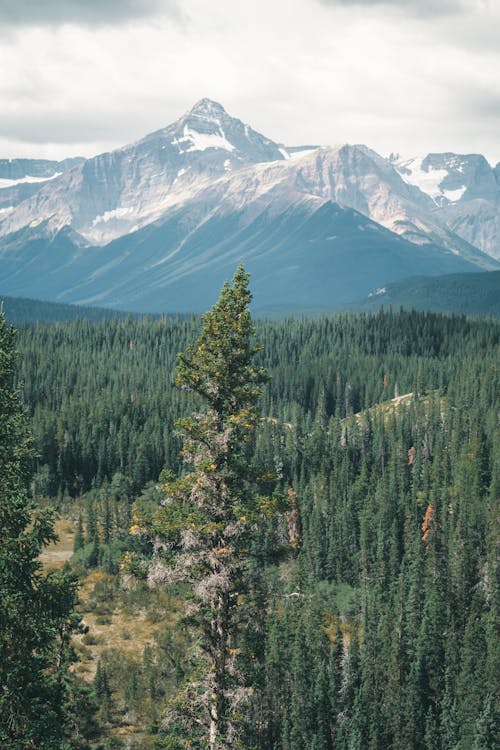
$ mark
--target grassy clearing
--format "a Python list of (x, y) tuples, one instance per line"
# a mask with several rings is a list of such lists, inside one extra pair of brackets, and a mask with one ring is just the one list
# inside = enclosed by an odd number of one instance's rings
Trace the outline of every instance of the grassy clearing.
[(75, 645), (80, 661), (75, 670), (86, 679), (93, 679), (99, 659), (111, 651), (119, 652), (124, 659), (141, 662), (145, 646), (154, 646), (159, 635), (164, 631), (166, 622), (171, 621), (171, 613), (167, 612), (166, 604), (156, 592), (150, 592), (150, 597), (145, 596), (144, 592), (120, 587), (116, 577), (99, 571), (92, 571), (81, 581), (79, 610), (82, 614), (84, 623), (89, 629), (88, 633), (78, 638)]
[[(379, 403), (365, 410), (359, 412), (353, 415), (358, 424), (362, 424), (364, 418), (368, 415), (372, 418), (383, 416), (385, 422), (389, 420), (397, 411), (403, 407), (407, 407), (414, 403), (418, 403), (423, 405), (427, 413), (429, 411), (431, 400), (435, 396), (437, 392), (424, 396), (416, 396), (414, 392), (410, 392)], [(442, 416), (444, 414), (445, 406), (445, 397), (439, 397), (439, 408)], [(346, 425), (352, 417), (342, 420)]]
[(403, 406), (407, 406), (414, 402), (415, 398), (415, 394), (410, 392), (375, 405), (366, 410), (359, 412), (354, 415), (358, 423), (361, 423), (365, 415), (368, 414), (373, 418), (377, 417), (381, 415), (386, 419), (390, 418), (394, 413), (396, 411)]
[[(106, 653), (112, 651), (120, 652), (124, 660), (140, 663), (145, 646), (155, 646), (158, 637), (176, 618), (176, 605), (165, 595), (160, 592), (146, 589), (143, 584), (94, 570), (83, 575), (80, 580), (78, 609), (89, 632), (74, 639), (74, 644), (79, 660), (74, 670), (90, 681), (94, 677), (99, 659)], [(62, 516), (55, 523), (58, 541), (46, 547), (39, 558), (47, 572), (62, 568), (72, 557), (76, 523)]]
[(75, 524), (66, 518), (58, 518), (55, 523), (55, 529), (59, 538), (57, 542), (51, 544), (46, 547), (40, 556), (40, 560), (47, 571), (55, 570), (63, 567), (64, 563), (70, 560), (73, 553), (73, 547), (75, 531)]

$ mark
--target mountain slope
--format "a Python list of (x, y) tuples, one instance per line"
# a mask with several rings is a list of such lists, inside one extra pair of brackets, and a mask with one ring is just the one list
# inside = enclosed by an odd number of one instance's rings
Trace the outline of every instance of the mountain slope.
[[(216, 103), (203, 100), (177, 122), (125, 148), (90, 159), (45, 186), (30, 200), (25, 201), (0, 223), (0, 235), (6, 235), (28, 226), (37, 228), (43, 223), (45, 232), (50, 235), (69, 225), (81, 238), (81, 243), (101, 245), (169, 215), (184, 204), (191, 211), (194, 201), (199, 202), (195, 214), (201, 218), (227, 204), (230, 211), (253, 203), (251, 214), (272, 204), (274, 211), (298, 200), (315, 199), (315, 203), (331, 200), (344, 207), (353, 208), (416, 244), (439, 244), (483, 266), (489, 264), (470, 245), (436, 220), (434, 201), (415, 186), (407, 184), (392, 164), (365, 146), (342, 145), (338, 147), (287, 151), (229, 115)], [(193, 227), (193, 218), (185, 209), (188, 231)]]
[(447, 275), (436, 277), (414, 277), (391, 283), (370, 294), (366, 299), (350, 304), (347, 309), (359, 311), (374, 311), (382, 307), (392, 306), (396, 310), (402, 307), (407, 309), (426, 310), (500, 317), (500, 270), (486, 273), (472, 273)]
[(71, 158), (59, 162), (55, 161), (32, 159), (0, 159), (0, 221), (12, 213), (18, 205), (32, 196), (44, 187), (47, 183), (76, 166), (84, 162), (84, 158)]
[(327, 202), (311, 211), (311, 205), (299, 203), (281, 212), (261, 211), (248, 223), (244, 210), (214, 214), (186, 236), (184, 211), (180, 210), (162, 224), (154, 224), (112, 242), (105, 247), (79, 247), (66, 229), (51, 239), (38, 238), (23, 244), (21, 249), (14, 250), (15, 260), (8, 268), (5, 256), (1, 266), (4, 283), (12, 295), (25, 295), (81, 304), (92, 304), (146, 312), (177, 311), (201, 311), (209, 307), (223, 282), (230, 277), (238, 263), (243, 261), (252, 275), (256, 308), (277, 305), (308, 307), (311, 303), (330, 306), (359, 298), (384, 282), (422, 273), (441, 274), (456, 271), (472, 271), (475, 266), (456, 255), (434, 246), (414, 246), (355, 211)]

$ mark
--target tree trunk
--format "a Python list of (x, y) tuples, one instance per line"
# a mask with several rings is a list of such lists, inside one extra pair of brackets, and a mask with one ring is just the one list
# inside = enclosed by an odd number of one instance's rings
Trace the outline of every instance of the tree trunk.
[(211, 666), (214, 676), (214, 681), (209, 710), (210, 715), (209, 742), (210, 750), (220, 750), (226, 745), (223, 740), (225, 732), (224, 722), (226, 717), (226, 667), (227, 645), (229, 632), (228, 613), (228, 600), (226, 592), (221, 592), (212, 605), (213, 615), (212, 627)]

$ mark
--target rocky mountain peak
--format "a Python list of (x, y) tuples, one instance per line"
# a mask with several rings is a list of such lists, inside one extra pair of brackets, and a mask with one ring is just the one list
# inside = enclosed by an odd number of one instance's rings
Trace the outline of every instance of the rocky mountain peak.
[(199, 117), (203, 119), (212, 119), (219, 120), (229, 115), (221, 104), (208, 98), (202, 98), (189, 110), (188, 115), (191, 117)]
[[(36, 227), (50, 237), (67, 225), (90, 245), (102, 246), (182, 212), (186, 226), (193, 226), (210, 214), (228, 215), (238, 209), (251, 221), (265, 209), (276, 214), (292, 204), (314, 206), (333, 200), (343, 208), (353, 209), (416, 244), (428, 244), (438, 238), (444, 247), (461, 253), (465, 241), (486, 249), (495, 258), (498, 254), (498, 217), (500, 168), (493, 169), (478, 155), (434, 154), (407, 160), (393, 155), (387, 160), (365, 145), (341, 144), (329, 147), (305, 146), (286, 148), (227, 112), (219, 102), (203, 97), (177, 120), (131, 144), (87, 160), (67, 171), (56, 165), (46, 174), (47, 164), (16, 165), (16, 172), (11, 162), (0, 167), (0, 232), (0, 239)], [(454, 214), (441, 220), (445, 210), (463, 213)], [(480, 221), (473, 219), (481, 211)]]

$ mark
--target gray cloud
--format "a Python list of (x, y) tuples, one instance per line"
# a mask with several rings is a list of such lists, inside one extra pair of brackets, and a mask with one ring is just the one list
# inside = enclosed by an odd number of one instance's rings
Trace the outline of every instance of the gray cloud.
[[(462, 92), (460, 107), (461, 113), (471, 111), (474, 113), (474, 119), (477, 123), (477, 118), (484, 118), (483, 126), (487, 125), (484, 120), (492, 119), (497, 129), (500, 118), (500, 91), (494, 92), (482, 90), (472, 92)], [(457, 104), (457, 110), (460, 108)]]
[(439, 16), (458, 13), (470, 6), (470, 0), (319, 0), (322, 4), (331, 6), (352, 7), (359, 7), (380, 9), (387, 8), (393, 8), (399, 11), (408, 12), (415, 16)]
[[(479, 152), (498, 162), (499, 65), (498, 30), (500, 15), (499, 0), (411, 0), (257, 0), (137, 0), (65, 0), (0, 0), (0, 69), (10, 73), (0, 77), (0, 155), (60, 158), (78, 153), (89, 155), (128, 143), (173, 121), (204, 95), (222, 102), (228, 111), (274, 139), (292, 144), (315, 143), (364, 142), (384, 154), (396, 151), (409, 155), (431, 151)], [(177, 1), (182, 23), (172, 21)]]
[(107, 112), (97, 116), (93, 113), (66, 113), (54, 115), (47, 111), (41, 111), (28, 119), (20, 117), (10, 116), (3, 117), (0, 126), (0, 137), (33, 143), (43, 144), (47, 142), (70, 143), (74, 141), (83, 143), (101, 140), (109, 140), (119, 144), (123, 134), (122, 120), (124, 113)]
[(0, 26), (25, 26), (58, 25), (66, 23), (74, 23), (95, 26), (123, 22), (128, 20), (148, 17), (158, 12), (162, 12), (175, 17), (181, 15), (177, 0), (0, 0)]

